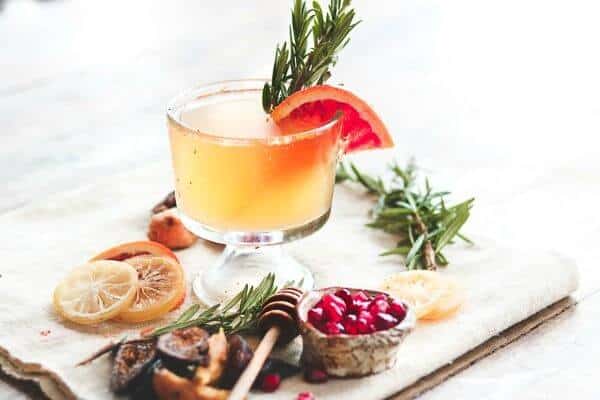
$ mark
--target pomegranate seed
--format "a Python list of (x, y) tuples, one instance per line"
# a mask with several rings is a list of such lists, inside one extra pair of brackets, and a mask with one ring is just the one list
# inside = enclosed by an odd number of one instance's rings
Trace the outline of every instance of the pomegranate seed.
[(369, 306), (369, 312), (374, 315), (378, 313), (386, 313), (389, 307), (388, 301), (380, 299), (374, 299)]
[(315, 396), (310, 392), (302, 392), (298, 394), (297, 399), (298, 400), (316, 400)]
[(358, 319), (356, 315), (352, 314), (347, 314), (342, 323), (347, 334), (356, 334), (358, 333), (357, 320)]
[(280, 385), (281, 379), (280, 375), (276, 373), (273, 373), (265, 375), (261, 383), (261, 390), (265, 392), (273, 392), (278, 389), (279, 385)]
[(389, 305), (389, 309), (390, 313), (400, 321), (402, 321), (404, 318), (406, 314), (406, 309), (404, 305), (400, 302), (396, 300), (393, 300)]
[(308, 315), (308, 319), (310, 323), (316, 326), (317, 325), (321, 323), (323, 319), (323, 309), (319, 307), (316, 307), (309, 310)]
[(356, 326), (358, 333), (362, 334), (366, 334), (374, 332), (374, 328), (371, 323), (370, 325), (364, 318), (358, 318)]
[(369, 298), (366, 293), (362, 291), (360, 291), (353, 293), (351, 296), (353, 300), (365, 301), (369, 301)]
[(398, 320), (394, 317), (392, 315), (385, 313), (381, 312), (376, 314), (375, 321), (375, 325), (378, 331), (379, 330), (383, 330), (388, 329), (398, 324)]
[(331, 322), (336, 322), (340, 321), (343, 317), (344, 313), (344, 310), (340, 308), (338, 304), (334, 303), (325, 303), (324, 301), (324, 306), (323, 310), (326, 318), (326, 321)]
[(325, 334), (333, 335), (337, 334), (344, 333), (344, 328), (342, 324), (338, 322), (330, 321), (324, 325), (323, 329)]
[(367, 323), (368, 324), (374, 323), (375, 318), (374, 317), (370, 312), (366, 311), (362, 311), (358, 314), (358, 318), (360, 319), (364, 319)]
[(352, 305), (352, 299), (351, 294), (349, 290), (344, 288), (339, 290), (335, 292), (335, 296), (336, 296), (343, 300), (346, 306), (349, 307)]
[(378, 294), (373, 298), (373, 302), (374, 301), (382, 300), (387, 302), (388, 300), (388, 296), (384, 294)]
[(343, 299), (342, 299), (334, 294), (328, 294), (324, 296), (322, 300), (324, 304), (331, 303), (335, 303), (343, 309), (346, 305)]
[(304, 373), (304, 378), (307, 382), (314, 383), (319, 383), (326, 382), (328, 379), (328, 374), (324, 371), (319, 369), (313, 368), (307, 368)]

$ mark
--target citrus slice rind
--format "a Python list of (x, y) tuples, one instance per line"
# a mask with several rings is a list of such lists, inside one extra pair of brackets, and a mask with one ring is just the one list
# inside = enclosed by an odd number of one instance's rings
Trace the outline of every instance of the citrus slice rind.
[(342, 112), (342, 136), (346, 142), (345, 149), (346, 153), (362, 150), (393, 147), (393, 141), (387, 129), (381, 119), (366, 102), (348, 90), (329, 85), (317, 85), (296, 92), (286, 98), (272, 111), (271, 116), (276, 124), (281, 127), (284, 132), (295, 132), (315, 128), (332, 121), (337, 113)]
[(463, 292), (453, 279), (445, 277), (434, 271), (426, 271), (419, 270), (403, 272), (392, 276), (386, 279), (381, 287), (386, 291), (399, 298), (406, 301), (414, 307), (416, 316), (420, 319), (433, 320), (444, 318), (456, 312), (460, 307), (464, 300)]
[(107, 260), (102, 260), (88, 263), (72, 270), (66, 278), (56, 287), (53, 297), (53, 302), (56, 312), (64, 318), (77, 323), (87, 325), (93, 325), (111, 319), (130, 306), (134, 299), (137, 289), (137, 273), (131, 265), (123, 262)]
[(142, 322), (157, 318), (167, 313), (179, 304), (185, 294), (185, 281), (183, 269), (177, 262), (168, 257), (141, 255), (126, 260), (125, 262), (131, 265), (137, 273), (138, 279), (137, 289), (134, 300), (129, 307), (125, 309), (117, 316), (117, 320), (128, 322)]
[(157, 242), (145, 240), (147, 241), (140, 241), (124, 243), (107, 249), (93, 257), (90, 261), (101, 260), (109, 260), (122, 261), (140, 255), (151, 255), (168, 257), (178, 261), (176, 255), (167, 247)]

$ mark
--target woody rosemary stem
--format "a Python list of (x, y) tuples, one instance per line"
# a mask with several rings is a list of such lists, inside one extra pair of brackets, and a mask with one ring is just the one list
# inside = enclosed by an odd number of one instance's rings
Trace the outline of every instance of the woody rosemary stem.
[(426, 226), (423, 222), (419, 214), (415, 213), (414, 215), (416, 220), (416, 227), (419, 234), (423, 234), (426, 239), (425, 240), (422, 249), (422, 254), (421, 256), (424, 267), (428, 270), (437, 270), (438, 266), (435, 259), (435, 252), (432, 244), (430, 239), (428, 239), (428, 231)]

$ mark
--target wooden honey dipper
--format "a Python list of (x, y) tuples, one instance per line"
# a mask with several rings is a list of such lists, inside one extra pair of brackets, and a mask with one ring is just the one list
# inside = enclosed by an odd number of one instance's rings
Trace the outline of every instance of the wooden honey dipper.
[(283, 344), (287, 343), (296, 337), (298, 333), (296, 306), (303, 293), (300, 289), (290, 287), (281, 290), (267, 299), (259, 316), (258, 326), (261, 332), (266, 332), (255, 351), (253, 357), (236, 383), (228, 398), (230, 400), (240, 400), (244, 399), (250, 390), (253, 383), (260, 371), (265, 361), (276, 343)]

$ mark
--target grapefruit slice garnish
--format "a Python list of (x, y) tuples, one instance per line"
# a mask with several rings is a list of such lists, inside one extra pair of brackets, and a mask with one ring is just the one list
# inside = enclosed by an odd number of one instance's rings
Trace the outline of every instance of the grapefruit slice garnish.
[(342, 137), (346, 140), (347, 144), (345, 149), (346, 153), (362, 150), (393, 147), (393, 141), (387, 129), (375, 111), (364, 101), (349, 91), (341, 88), (327, 85), (318, 85), (296, 92), (289, 96), (272, 111), (271, 116), (274, 122), (285, 132), (296, 132), (314, 128), (322, 125), (332, 120), (337, 112), (343, 112), (342, 121), (343, 119)]
[(138, 280), (137, 291), (133, 303), (118, 315), (116, 319), (127, 322), (141, 322), (158, 318), (171, 310), (181, 302), (186, 289), (184, 273), (182, 267), (173, 258), (149, 255), (142, 255), (126, 259), (125, 262), (133, 266), (137, 273)]
[(123, 261), (129, 258), (141, 255), (149, 255), (169, 257), (178, 262), (179, 262), (175, 254), (167, 247), (159, 243), (152, 241), (137, 241), (135, 242), (124, 243), (110, 248), (94, 256), (90, 261), (103, 260)]
[(54, 292), (53, 299), (54, 306), (57, 313), (67, 319), (80, 324), (91, 325), (113, 318), (131, 305), (134, 300), (138, 284), (138, 278), (135, 269), (128, 263), (117, 261), (102, 260), (88, 263), (71, 271), (67, 277), (58, 285)]

